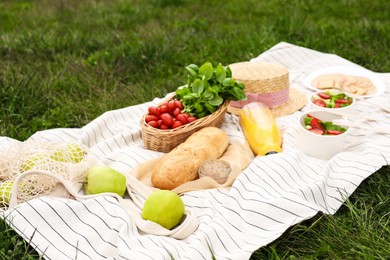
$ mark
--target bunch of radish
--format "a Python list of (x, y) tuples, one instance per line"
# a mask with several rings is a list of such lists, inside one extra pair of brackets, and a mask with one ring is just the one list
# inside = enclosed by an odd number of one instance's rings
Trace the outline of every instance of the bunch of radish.
[(157, 106), (150, 106), (148, 109), (149, 114), (145, 117), (145, 121), (151, 126), (162, 130), (173, 129), (195, 121), (197, 118), (187, 113), (181, 113), (184, 107), (180, 100), (174, 99)]

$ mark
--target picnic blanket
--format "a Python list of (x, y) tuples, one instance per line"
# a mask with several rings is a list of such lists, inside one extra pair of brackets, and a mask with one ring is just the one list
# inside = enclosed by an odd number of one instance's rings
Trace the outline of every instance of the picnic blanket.
[[(82, 200), (52, 196), (45, 196), (30, 200), (4, 212), (3, 216), (11, 226), (19, 234), (47, 259), (212, 259), (212, 254), (217, 259), (249, 259), (254, 251), (280, 237), (288, 228), (321, 212), (333, 215), (362, 181), (390, 161), (390, 134), (381, 134), (353, 128), (343, 152), (326, 161), (307, 156), (297, 148), (298, 116), (310, 109), (307, 105), (298, 112), (275, 119), (283, 137), (283, 152), (274, 155), (255, 157), (247, 168), (238, 175), (231, 187), (215, 188), (185, 192), (182, 197), (186, 207), (196, 218), (199, 224), (193, 233), (183, 239), (149, 234), (141, 231), (118, 200), (110, 196), (99, 196)], [(128, 173), (142, 163), (160, 157), (161, 153), (143, 149), (139, 120), (151, 104), (156, 104), (154, 100), (146, 103), (106, 112), (80, 129), (51, 129), (35, 133), (27, 141), (81, 142), (89, 148), (89, 153), (99, 161), (123, 173)], [(362, 67), (336, 55), (323, 53), (287, 43), (281, 42), (252, 60), (282, 64), (289, 69), (291, 86), (307, 94), (314, 92), (302, 86), (302, 80), (313, 71), (330, 66), (341, 66)], [(356, 106), (356, 113), (368, 113), (377, 117), (379, 121), (361, 123), (390, 130), (390, 115), (372, 104), (387, 104), (390, 99), (390, 73), (376, 73), (385, 83), (386, 89), (384, 95), (359, 100)], [(222, 127), (231, 142), (244, 142), (244, 137), (236, 115), (226, 114)], [(0, 136), (0, 146), (12, 146), (20, 141)]]

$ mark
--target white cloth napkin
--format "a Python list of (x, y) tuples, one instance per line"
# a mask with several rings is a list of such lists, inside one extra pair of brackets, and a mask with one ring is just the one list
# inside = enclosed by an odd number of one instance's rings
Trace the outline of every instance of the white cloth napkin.
[[(254, 251), (278, 238), (291, 226), (314, 216), (319, 212), (333, 215), (363, 180), (390, 161), (390, 134), (369, 133), (355, 129), (349, 138), (345, 150), (328, 161), (320, 160), (307, 156), (297, 149), (296, 138), (298, 130), (296, 123), (298, 116), (310, 108), (306, 107), (296, 113), (277, 119), (277, 123), (283, 135), (283, 152), (263, 157), (256, 157), (252, 162), (237, 178), (231, 187), (187, 192), (182, 197), (187, 207), (200, 224), (195, 231), (184, 239), (178, 239), (164, 235), (150, 235), (137, 228), (137, 222), (120, 201), (110, 196), (98, 196), (78, 201), (71, 199), (48, 196), (35, 199), (19, 205), (3, 214), (12, 227), (47, 259), (211, 259), (212, 254), (218, 259), (248, 259)], [(140, 119), (152, 102), (106, 112), (80, 129), (53, 129), (35, 133), (30, 139), (68, 142), (81, 141), (99, 161), (123, 173), (127, 173), (141, 163), (162, 155), (143, 148), (139, 123)], [(360, 66), (333, 54), (327, 54), (282, 42), (252, 60), (280, 63), (289, 68), (291, 85), (307, 94), (313, 92), (302, 85), (302, 80), (313, 71), (330, 66)], [(390, 129), (389, 114), (360, 99), (355, 110), (362, 113), (375, 113), (382, 121), (365, 124), (376, 124), (382, 128)], [(236, 116), (227, 113), (222, 129), (226, 131), (231, 141), (243, 142), (244, 138)], [(376, 73), (385, 82), (386, 88), (384, 95), (370, 98), (375, 104), (386, 104), (390, 99), (390, 73)], [(6, 146), (18, 141), (5, 137), (0, 137), (0, 145)], [(135, 192), (134, 197), (142, 201), (143, 196)]]

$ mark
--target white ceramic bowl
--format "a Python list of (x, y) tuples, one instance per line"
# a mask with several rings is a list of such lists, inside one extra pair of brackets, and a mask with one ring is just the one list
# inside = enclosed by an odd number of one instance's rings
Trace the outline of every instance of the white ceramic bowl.
[(346, 143), (346, 138), (349, 132), (348, 126), (342, 126), (347, 129), (344, 133), (337, 135), (322, 135), (313, 133), (306, 129), (304, 119), (309, 114), (319, 119), (324, 122), (330, 122), (333, 120), (342, 118), (341, 116), (330, 113), (326, 111), (316, 110), (312, 110), (303, 114), (299, 117), (298, 126), (298, 140), (297, 147), (301, 150), (306, 154), (313, 157), (320, 159), (328, 160), (338, 153), (342, 151)]
[[(316, 110), (332, 111), (337, 112), (345, 113), (349, 113), (354, 110), (353, 109), (353, 108), (356, 102), (356, 98), (352, 96), (347, 93), (335, 90), (321, 90), (323, 91), (318, 91), (312, 94), (310, 97), (309, 101), (311, 109)], [(316, 104), (313, 102), (317, 99), (321, 99), (322, 98), (318, 95), (321, 93), (325, 93), (323, 92), (330, 93), (333, 95), (342, 93), (351, 98), (352, 99), (352, 103), (347, 106), (338, 108), (323, 107)]]

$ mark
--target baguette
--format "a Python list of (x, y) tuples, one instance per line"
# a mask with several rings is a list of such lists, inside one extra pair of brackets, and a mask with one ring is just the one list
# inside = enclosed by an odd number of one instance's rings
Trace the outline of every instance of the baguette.
[(180, 185), (198, 178), (198, 169), (203, 161), (217, 159), (224, 153), (229, 144), (229, 139), (224, 131), (216, 127), (205, 127), (191, 135), (187, 140), (165, 155), (163, 159), (152, 169), (151, 180), (154, 187), (162, 189), (172, 190)]

